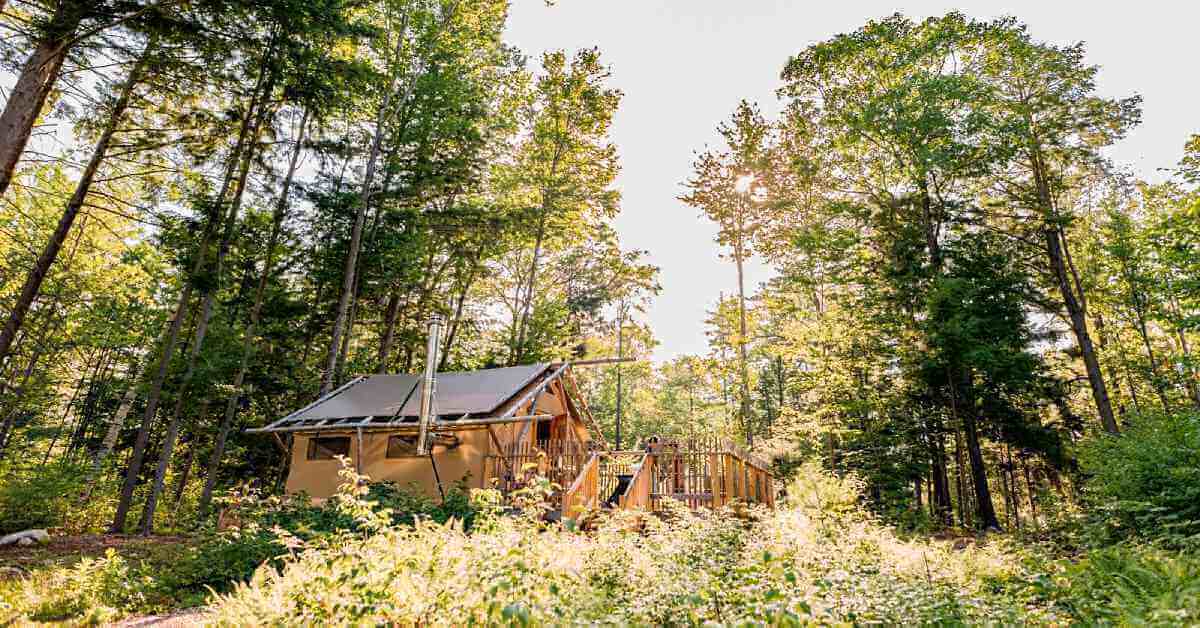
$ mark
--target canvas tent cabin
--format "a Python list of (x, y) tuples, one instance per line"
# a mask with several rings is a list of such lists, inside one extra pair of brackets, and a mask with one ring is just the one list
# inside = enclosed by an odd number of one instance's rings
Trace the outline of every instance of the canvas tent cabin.
[(293, 439), (286, 491), (321, 498), (332, 496), (340, 482), (338, 456), (348, 456), (358, 472), (375, 481), (390, 481), (402, 486), (415, 486), (431, 497), (464, 478), (471, 488), (514, 483), (524, 462), (537, 462), (542, 472), (559, 481), (571, 482), (599, 437), (574, 384), (569, 364), (539, 364), (436, 375), (429, 455), (417, 455), (418, 416), (424, 378), (417, 375), (371, 375), (356, 378), (296, 412), (252, 432), (290, 435)]

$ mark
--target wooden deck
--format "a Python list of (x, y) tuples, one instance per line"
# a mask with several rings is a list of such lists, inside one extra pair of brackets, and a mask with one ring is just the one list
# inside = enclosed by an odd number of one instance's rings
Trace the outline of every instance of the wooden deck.
[(666, 499), (674, 499), (692, 508), (718, 508), (735, 501), (774, 506), (773, 477), (766, 463), (727, 441), (715, 440), (668, 441), (645, 451), (615, 451), (589, 450), (576, 442), (546, 441), (489, 455), (487, 466), (493, 484), (505, 492), (520, 488), (534, 472), (548, 478), (561, 488), (555, 498), (560, 499), (564, 516), (572, 518), (589, 509), (615, 508), (658, 511)]

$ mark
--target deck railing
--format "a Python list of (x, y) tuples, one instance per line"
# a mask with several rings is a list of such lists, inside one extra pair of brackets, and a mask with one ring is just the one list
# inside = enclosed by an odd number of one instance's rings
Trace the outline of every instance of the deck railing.
[(558, 486), (560, 497), (563, 490), (571, 486), (594, 452), (578, 441), (544, 440), (507, 446), (489, 453), (485, 462), (488, 477), (495, 487), (506, 493), (523, 486), (530, 474), (525, 469), (532, 469)]
[(490, 454), (487, 461), (489, 475), (496, 487), (507, 493), (523, 485), (534, 472), (548, 478), (560, 488), (554, 498), (561, 501), (563, 516), (574, 517), (585, 510), (612, 507), (625, 509), (660, 510), (665, 499), (674, 499), (693, 508), (718, 508), (736, 501), (774, 506), (773, 477), (766, 463), (728, 441), (712, 439), (693, 439), (660, 443), (642, 451), (595, 451), (577, 441), (543, 441), (505, 448)]

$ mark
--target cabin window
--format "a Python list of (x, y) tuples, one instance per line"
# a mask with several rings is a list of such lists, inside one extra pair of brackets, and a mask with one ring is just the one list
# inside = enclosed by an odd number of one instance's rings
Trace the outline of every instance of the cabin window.
[(551, 420), (541, 420), (537, 422), (536, 435), (536, 440), (540, 442), (545, 441), (549, 441), (551, 438)]
[(315, 437), (308, 440), (307, 460), (329, 460), (333, 459), (337, 456), (348, 456), (350, 452), (350, 437)]
[(386, 453), (386, 458), (401, 458), (417, 456), (416, 445), (417, 437), (414, 435), (393, 435), (388, 437)]

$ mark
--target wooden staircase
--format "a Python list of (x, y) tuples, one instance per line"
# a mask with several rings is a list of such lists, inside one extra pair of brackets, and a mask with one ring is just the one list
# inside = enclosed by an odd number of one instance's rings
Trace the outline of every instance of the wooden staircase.
[(659, 511), (665, 499), (674, 499), (694, 509), (703, 507), (718, 508), (735, 501), (762, 504), (774, 508), (773, 477), (766, 464), (727, 441), (691, 441), (662, 444), (649, 451), (594, 452), (583, 464), (575, 478), (562, 494), (562, 512), (565, 517), (576, 518), (589, 509), (611, 508)]

